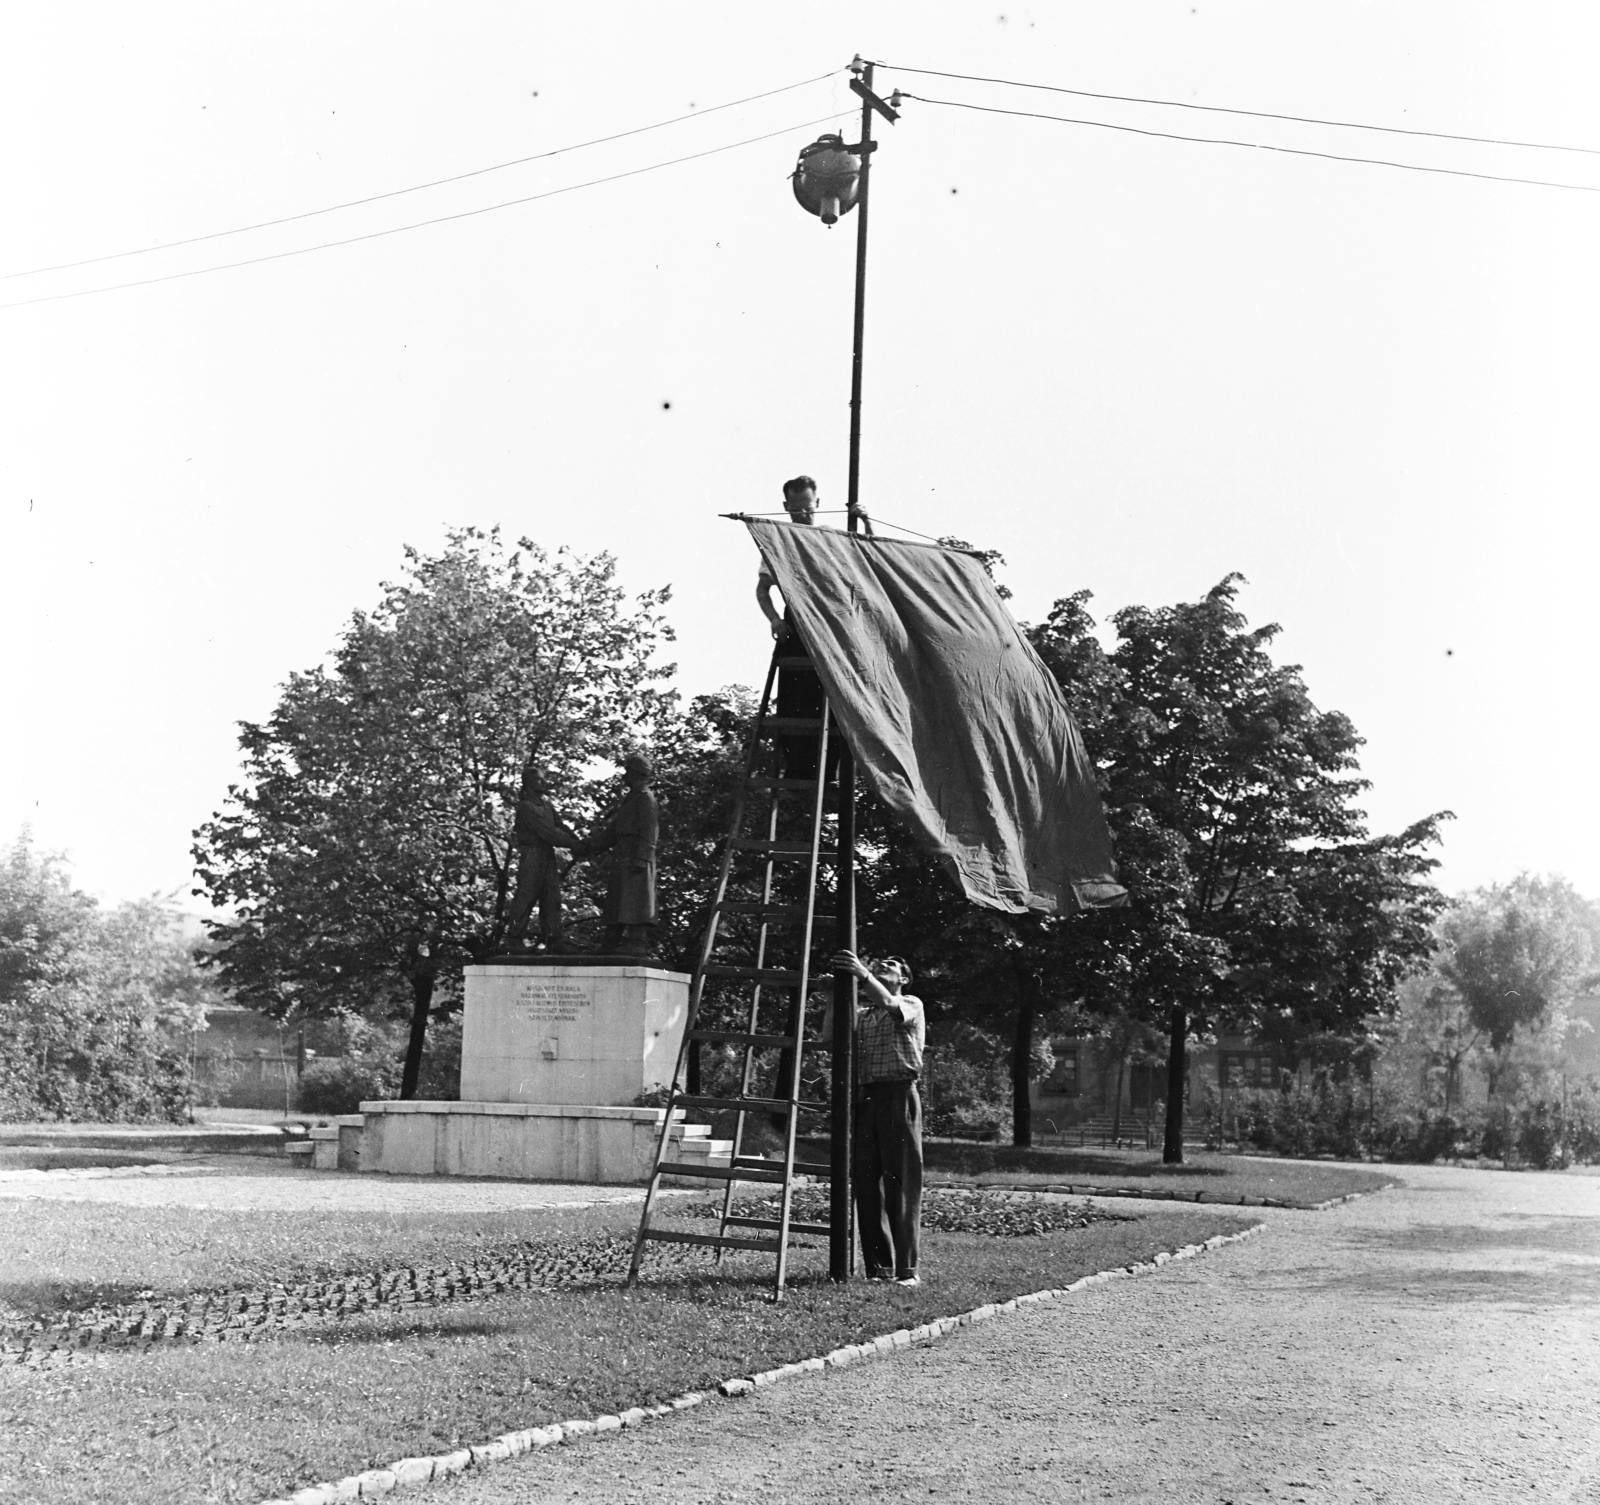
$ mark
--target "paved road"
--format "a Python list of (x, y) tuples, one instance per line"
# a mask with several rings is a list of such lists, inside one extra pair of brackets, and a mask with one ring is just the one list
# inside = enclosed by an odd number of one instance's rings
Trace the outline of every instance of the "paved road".
[(1405, 1168), (1405, 1186), (1322, 1213), (1265, 1212), (1265, 1237), (961, 1332), (923, 1350), (783, 1384), (623, 1433), (548, 1450), (433, 1489), (439, 1505), (496, 1505), (547, 1500), (665, 1505), (886, 1500), (1236, 1502), (1600, 1502), (1600, 1177)]

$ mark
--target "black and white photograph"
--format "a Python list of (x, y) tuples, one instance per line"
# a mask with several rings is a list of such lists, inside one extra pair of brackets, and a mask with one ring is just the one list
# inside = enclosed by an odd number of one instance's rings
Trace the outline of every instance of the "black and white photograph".
[(855, 3), (65, 0), (0, 13), (0, 1505), (328, 1505), (393, 1496), (423, 1505), (860, 1505), (860, 1501), (1144, 1505), (1600, 1505), (1600, 12), (1575, 0), (932, 0)]

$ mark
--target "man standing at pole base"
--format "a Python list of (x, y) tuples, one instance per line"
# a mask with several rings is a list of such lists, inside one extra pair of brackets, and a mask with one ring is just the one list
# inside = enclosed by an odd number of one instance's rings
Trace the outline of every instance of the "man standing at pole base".
[(832, 968), (851, 971), (865, 985), (855, 1030), (856, 1088), (852, 1167), (858, 1225), (867, 1277), (917, 1286), (923, 1173), (922, 1114), (918, 1086), (927, 1035), (923, 1002), (903, 991), (912, 978), (910, 966), (900, 957), (878, 958), (867, 964), (848, 950), (833, 957)]

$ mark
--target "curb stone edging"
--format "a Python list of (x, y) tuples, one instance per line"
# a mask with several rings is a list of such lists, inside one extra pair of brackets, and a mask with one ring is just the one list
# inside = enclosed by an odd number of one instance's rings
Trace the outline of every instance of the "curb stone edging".
[[(626, 1429), (702, 1404), (709, 1396), (704, 1392), (688, 1392), (656, 1405), (504, 1433), (493, 1440), (439, 1455), (407, 1458), (339, 1480), (316, 1483), (260, 1505), (327, 1505), (375, 1497), (405, 1486), (442, 1479), (526, 1453), (586, 1436)], [(933, 1319), (912, 1329), (902, 1329), (768, 1371), (725, 1379), (716, 1386), (716, 1394), (726, 1398), (745, 1396), (784, 1380), (828, 1369), (840, 1369), (864, 1360), (933, 1341), (961, 1328), (1054, 1300), (1109, 1281), (1152, 1272), (1174, 1261), (1192, 1258), (1256, 1236), (1267, 1230), (1263, 1222), (1240, 1231), (1156, 1254), (1150, 1260), (1085, 1275), (1063, 1288), (1050, 1288), (981, 1306), (956, 1316)]]
[(1060, 1183), (1038, 1184), (981, 1182), (976, 1180), (943, 1180), (926, 1184), (927, 1191), (983, 1191), (1031, 1195), (1064, 1196), (1161, 1201), (1217, 1207), (1257, 1207), (1265, 1209), (1304, 1211), (1325, 1211), (1341, 1204), (1384, 1191), (1393, 1183), (1340, 1195), (1315, 1203), (1243, 1194), (1236, 1197), (1209, 1194), (1203, 1189), (1191, 1193), (1173, 1190), (1102, 1186), (1086, 1183)]

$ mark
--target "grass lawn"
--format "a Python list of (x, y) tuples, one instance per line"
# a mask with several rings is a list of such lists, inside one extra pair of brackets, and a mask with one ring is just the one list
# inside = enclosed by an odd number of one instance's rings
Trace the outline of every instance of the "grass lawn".
[(1019, 1148), (1010, 1146), (936, 1143), (924, 1147), (929, 1183), (951, 1179), (1003, 1185), (1046, 1185), (1068, 1183), (1079, 1191), (1091, 1185), (1171, 1192), (1188, 1199), (1201, 1192), (1204, 1201), (1237, 1202), (1241, 1196), (1264, 1197), (1305, 1204), (1397, 1183), (1397, 1178), (1387, 1172), (1314, 1161), (1256, 1160), (1242, 1156), (1185, 1149), (1185, 1165), (1164, 1166), (1159, 1151), (1058, 1147)]
[[(1141, 1208), (1132, 1216), (1099, 1219), (1084, 1227), (1015, 1238), (934, 1231), (925, 1234), (922, 1287), (826, 1281), (825, 1250), (804, 1250), (794, 1256), (795, 1287), (781, 1305), (767, 1299), (770, 1261), (738, 1255), (716, 1276), (678, 1267), (630, 1293), (615, 1282), (557, 1294), (513, 1293), (426, 1309), (384, 1310), (247, 1344), (160, 1347), (37, 1370), (0, 1367), (0, 1502), (68, 1499), (95, 1505), (258, 1500), (413, 1454), (442, 1452), (510, 1430), (643, 1404), (972, 1308), (1247, 1226), (1250, 1218), (1210, 1211)], [(323, 1216), (309, 1220), (347, 1262), (364, 1235), (386, 1241), (386, 1261), (421, 1261), (424, 1246), (446, 1256), (536, 1218), (543, 1236), (561, 1215), (544, 1213), (514, 1218), (451, 1218), (458, 1241), (447, 1248), (442, 1230), (411, 1214), (386, 1231), (367, 1219)], [(240, 1229), (180, 1218), (163, 1208), (159, 1220), (183, 1222), (190, 1256), (223, 1268), (265, 1269), (276, 1258), (316, 1259), (312, 1231), (257, 1214), (227, 1215)], [(182, 1273), (171, 1237), (164, 1253), (140, 1255), (138, 1236), (130, 1236), (115, 1257), (143, 1258), (143, 1269)], [(580, 1221), (631, 1230), (636, 1208), (586, 1209)], [(276, 1223), (266, 1248), (244, 1248), (240, 1230)], [(99, 1262), (84, 1255), (81, 1267), (107, 1277), (113, 1259), (103, 1245)], [(207, 1252), (204, 1238), (222, 1238), (226, 1253)]]

